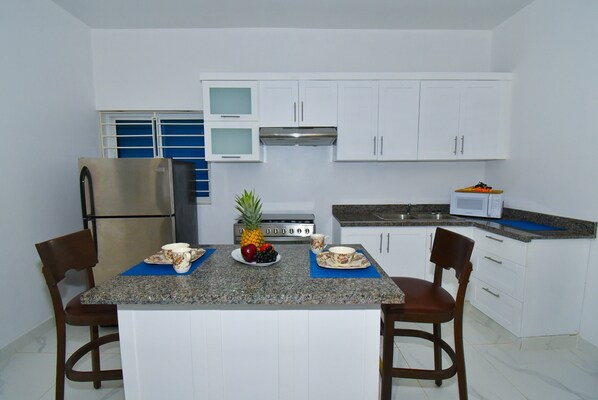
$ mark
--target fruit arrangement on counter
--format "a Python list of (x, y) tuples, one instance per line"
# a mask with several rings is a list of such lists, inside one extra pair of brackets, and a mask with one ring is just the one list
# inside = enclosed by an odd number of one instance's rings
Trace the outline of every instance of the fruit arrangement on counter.
[(482, 182), (480, 182), (474, 186), (472, 186), (455, 190), (455, 192), (464, 192), (481, 193), (485, 193), (498, 194), (503, 193), (503, 190), (496, 190)]
[(274, 263), (277, 259), (278, 253), (271, 244), (265, 243), (264, 238), (264, 234), (259, 225), (262, 218), (262, 212), (261, 199), (255, 194), (255, 190), (250, 191), (244, 190), (243, 195), (235, 195), (236, 209), (240, 213), (241, 219), (245, 227), (242, 233), (240, 241), (240, 249), (242, 257), (246, 262), (259, 264), (266, 263)]

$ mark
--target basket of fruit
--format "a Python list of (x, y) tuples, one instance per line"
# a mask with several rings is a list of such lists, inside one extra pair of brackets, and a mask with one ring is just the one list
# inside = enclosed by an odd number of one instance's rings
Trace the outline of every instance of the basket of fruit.
[(462, 192), (483, 193), (498, 194), (503, 193), (503, 190), (496, 190), (482, 182), (480, 182), (474, 186), (472, 186), (455, 190), (455, 192)]

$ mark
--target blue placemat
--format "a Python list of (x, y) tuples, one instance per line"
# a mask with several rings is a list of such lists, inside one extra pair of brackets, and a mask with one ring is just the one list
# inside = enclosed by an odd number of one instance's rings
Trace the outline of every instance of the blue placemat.
[[(315, 254), (308, 250), (310, 254), (310, 278), (315, 278), (380, 278), (380, 275), (369, 258), (368, 259), (371, 265), (367, 268), (350, 270), (345, 270), (329, 269), (318, 266)], [(362, 250), (357, 252), (363, 254)]]
[(172, 264), (150, 264), (143, 262), (143, 261), (120, 274), (123, 276), (131, 276), (154, 275), (190, 275), (195, 269), (215, 252), (215, 249), (206, 249), (206, 253), (201, 257), (192, 263), (190, 269), (186, 273), (180, 274), (173, 269)]
[(518, 229), (529, 231), (547, 231), (564, 230), (564, 229), (547, 225), (532, 222), (517, 220), (505, 220), (501, 219), (501, 220), (494, 221), (500, 224)]

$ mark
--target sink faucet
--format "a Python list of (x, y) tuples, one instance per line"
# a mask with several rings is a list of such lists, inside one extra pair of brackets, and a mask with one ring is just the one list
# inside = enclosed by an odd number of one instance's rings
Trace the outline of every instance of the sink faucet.
[(407, 205), (407, 213), (409, 216), (411, 209), (412, 205), (413, 204), (409, 203)]

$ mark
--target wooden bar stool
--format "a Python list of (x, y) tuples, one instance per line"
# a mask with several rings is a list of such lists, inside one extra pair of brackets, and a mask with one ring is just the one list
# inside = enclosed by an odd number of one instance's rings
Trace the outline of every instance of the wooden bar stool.
[[(445, 380), (457, 374), (459, 400), (468, 399), (463, 342), (463, 331), (462, 327), (464, 298), (472, 268), (470, 260), (474, 245), (474, 241), (464, 236), (441, 228), (437, 228), (432, 250), (430, 261), (435, 264), (434, 282), (419, 279), (403, 277), (392, 277), (393, 281), (405, 292), (405, 304), (382, 304), (382, 323), (383, 345), (381, 369), (382, 382), (381, 395), (382, 400), (391, 400), (392, 377), (434, 380), (438, 387)], [(406, 336), (422, 338), (432, 342), (434, 349), (434, 369), (393, 368), (393, 349), (395, 336)], [(456, 300), (441, 286), (443, 269), (454, 269), (459, 283)], [(419, 323), (429, 323), (433, 325), (433, 333), (414, 329), (395, 329), (395, 321)], [(441, 336), (441, 324), (454, 320), (454, 350)], [(452, 361), (452, 366), (442, 369), (442, 349)]]
[[(97, 264), (97, 256), (92, 236), (89, 230), (84, 230), (40, 243), (35, 245), (42, 262), (42, 271), (47, 283), (54, 309), (57, 339), (56, 380), (55, 396), (56, 400), (64, 400), (65, 374), (68, 379), (75, 381), (93, 381), (95, 388), (99, 388), (103, 380), (122, 380), (122, 370), (100, 370), (99, 346), (120, 340), (117, 332), (99, 337), (99, 325), (108, 326), (117, 325), (117, 311), (115, 305), (92, 305), (82, 304), (78, 295), (71, 299), (64, 308), (58, 285), (65, 277), (66, 272), (72, 270), (85, 271), (89, 288), (95, 286), (92, 267)], [(74, 352), (65, 363), (66, 353), (66, 324), (77, 326), (90, 326), (90, 341)], [(79, 371), (74, 369), (77, 362), (91, 351), (92, 371)]]

